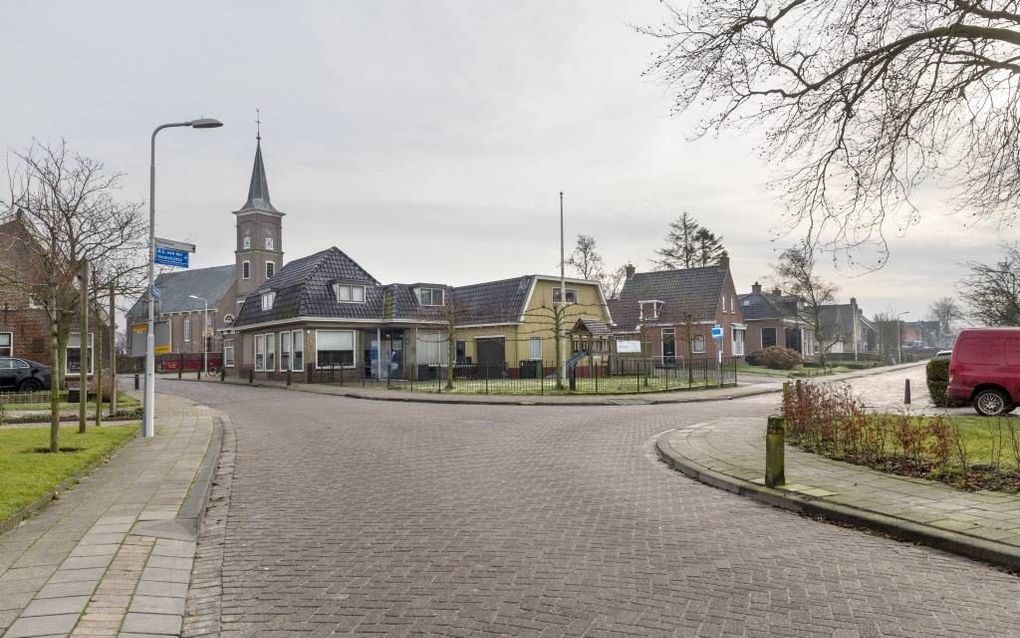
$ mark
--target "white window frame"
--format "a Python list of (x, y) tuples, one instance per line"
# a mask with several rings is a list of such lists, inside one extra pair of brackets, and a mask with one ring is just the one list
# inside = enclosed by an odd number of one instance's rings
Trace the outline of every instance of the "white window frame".
[(183, 316), (182, 323), (182, 328), (183, 340), (186, 344), (191, 342), (192, 325), (191, 327), (191, 315), (190, 314)]
[[(692, 338), (691, 350), (693, 354), (702, 354), (706, 353), (707, 349), (707, 340), (704, 334), (695, 334)], [(701, 344), (700, 350), (698, 347), (699, 339)]]
[[(442, 288), (428, 287), (423, 287), (418, 289), (418, 299), (421, 306), (444, 306), (444, 291)], [(438, 294), (438, 304), (436, 301), (436, 297)]]
[[(731, 329), (731, 352), (732, 356), (744, 356), (746, 349), (746, 328), (733, 326)], [(738, 342), (737, 338), (738, 332), (741, 336)]]
[[(416, 337), (416, 356), (418, 364), (433, 365), (448, 365), (448, 337), (446, 333), (438, 331), (427, 331), (419, 330)], [(431, 349), (436, 351), (432, 357)]]
[[(564, 288), (565, 292), (566, 304), (577, 304), (578, 294), (578, 289), (574, 288)], [(561, 303), (561, 287), (553, 287), (552, 297), (553, 303)], [(569, 299), (572, 295), (573, 300)]]
[(274, 306), (276, 291), (269, 291), (261, 294), (261, 309), (264, 311), (271, 310)]
[[(639, 301), (640, 309), (640, 317), (642, 321), (648, 320), (651, 321), (655, 321), (659, 319), (662, 303), (661, 301), (655, 300), (649, 300), (645, 301)], [(646, 316), (645, 311), (646, 304), (651, 304), (651, 308), (652, 312), (651, 316)]]
[(242, 261), (242, 279), (247, 280), (251, 279), (251, 262), (246, 260), (247, 261)]
[[(89, 332), (87, 336), (87, 344), (88, 364), (86, 376), (94, 374), (95, 353), (94, 346), (94, 332)], [(68, 355), (68, 351), (72, 349), (70, 337), (79, 336), (79, 350), (80, 348), (80, 333), (70, 333), (68, 341), (65, 347), (64, 356), (64, 361), (65, 375), (69, 377), (79, 377), (81, 372), (67, 372)]]
[(254, 346), (255, 350), (254, 365), (254, 369), (256, 372), (265, 371), (265, 360), (264, 339), (264, 335), (259, 334), (254, 337), (255, 341)]
[[(534, 361), (539, 361), (544, 360), (543, 354), (543, 339), (540, 337), (530, 337), (529, 342), (529, 360)], [(536, 356), (536, 343), (537, 345), (537, 350), (538, 356)]]
[(227, 368), (231, 368), (235, 367), (235, 348), (234, 339), (224, 340), (223, 362), (223, 366)]
[[(334, 295), (338, 303), (365, 303), (367, 296), (366, 285), (353, 284), (333, 283)], [(346, 291), (346, 299), (341, 298), (341, 291)], [(355, 298), (358, 296), (355, 292), (360, 292), (360, 299)]]
[(291, 364), (291, 358), (292, 334), (288, 331), (279, 332), (280, 358), (280, 371), (289, 371)]
[(660, 332), (660, 356), (662, 359), (666, 359), (665, 350), (665, 343), (667, 334), (673, 338), (673, 347), (674, 353), (673, 358), (678, 358), (679, 354), (677, 351), (677, 336), (675, 327), (669, 327), (667, 328), (662, 328)]
[(352, 365), (348, 366), (340, 366), (341, 369), (356, 369), (358, 362), (357, 356), (358, 348), (357, 330), (315, 330), (315, 355), (316, 359), (315, 361), (316, 369), (331, 369), (327, 367), (320, 366), (319, 359), (319, 335), (324, 332), (346, 332), (351, 334), (352, 342)]
[(276, 356), (276, 333), (267, 333), (265, 336), (265, 351), (266, 355), (265, 362), (265, 372), (271, 372), (276, 371), (278, 363)]
[(243, 249), (247, 250), (251, 249), (251, 239), (250, 235), (245, 235), (243, 238), (242, 243)]
[[(275, 275), (275, 262), (271, 260), (267, 260), (265, 263), (266, 278), (268, 279)], [(270, 274), (270, 267), (272, 267), (273, 272)]]
[[(13, 357), (14, 333), (12, 332), (0, 332), (0, 336), (7, 335), (8, 339), (8, 345), (4, 346), (0, 345), (0, 356), (9, 357)], [(6, 350), (6, 353), (3, 351)]]
[[(292, 340), (292, 344), (291, 367), (293, 372), (299, 373), (304, 372), (305, 365), (304, 354), (304, 330), (291, 330)], [(295, 367), (294, 362), (299, 351), (301, 355), (301, 363), (300, 367)]]

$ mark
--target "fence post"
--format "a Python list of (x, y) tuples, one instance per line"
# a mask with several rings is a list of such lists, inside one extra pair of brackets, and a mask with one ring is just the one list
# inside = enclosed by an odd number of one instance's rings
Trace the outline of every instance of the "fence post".
[(540, 368), (539, 372), (540, 386), (540, 394), (544, 396), (544, 377), (545, 379), (544, 370), (544, 361), (539, 363)]
[(784, 448), (785, 436), (785, 418), (778, 416), (769, 416), (767, 420), (766, 445), (766, 459), (765, 486), (771, 488), (785, 484), (785, 452)]
[(134, 376), (134, 390), (138, 392), (140, 385), (140, 378), (139, 374), (136, 373)]
[(489, 383), (490, 365), (486, 362), (485, 369), (485, 394), (488, 395), (489, 391)]
[(594, 392), (596, 395), (599, 393), (598, 384), (598, 367), (596, 364), (593, 368), (594, 378)]
[(904, 392), (904, 404), (909, 405), (911, 402), (911, 397), (910, 378), (905, 379)]

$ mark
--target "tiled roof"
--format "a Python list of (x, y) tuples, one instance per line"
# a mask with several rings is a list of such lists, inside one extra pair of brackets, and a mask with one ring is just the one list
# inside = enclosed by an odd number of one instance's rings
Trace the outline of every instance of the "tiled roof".
[(744, 320), (783, 319), (795, 319), (799, 318), (796, 298), (773, 293), (753, 292), (739, 296), (739, 302)]
[(251, 178), (248, 196), (246, 201), (240, 210), (260, 210), (274, 212), (279, 212), (273, 206), (270, 200), (268, 185), (261, 149), (260, 138), (257, 145)]
[(584, 318), (580, 318), (574, 326), (573, 330), (583, 329), (593, 335), (607, 335), (611, 334), (611, 331), (605, 322)]
[[(351, 319), (382, 319), (386, 289), (351, 258), (337, 248), (333, 247), (304, 258), (288, 263), (279, 272), (246, 298), (234, 325), (239, 327), (245, 325), (304, 316)], [(366, 286), (366, 301), (362, 303), (337, 303), (332, 284), (339, 281), (358, 284)], [(272, 309), (263, 311), (261, 307), (261, 293), (270, 290), (277, 292)]]
[(529, 292), (536, 278), (533, 274), (515, 278), (453, 288), (454, 299), (458, 307), (457, 324), (517, 323), (525, 309)]
[(610, 309), (618, 331), (634, 331), (640, 320), (640, 302), (655, 300), (664, 302), (657, 323), (681, 323), (687, 315), (694, 321), (714, 321), (727, 275), (727, 268), (719, 266), (709, 266), (697, 268), (636, 273), (625, 282), (618, 299), (611, 302)]
[[(820, 318), (823, 330), (828, 335), (834, 337), (838, 336), (849, 338), (853, 333), (853, 319), (852, 306), (848, 304), (830, 304), (821, 306), (820, 313)], [(866, 319), (858, 306), (858, 322), (865, 330), (876, 331), (872, 323)]]
[[(209, 307), (214, 307), (228, 291), (235, 280), (235, 265), (228, 265), (163, 273), (156, 278), (155, 286), (159, 292), (158, 313), (202, 311), (205, 304), (199, 299), (191, 299), (190, 295), (206, 298)], [(147, 297), (143, 294), (129, 311), (127, 315), (135, 317), (147, 315)]]

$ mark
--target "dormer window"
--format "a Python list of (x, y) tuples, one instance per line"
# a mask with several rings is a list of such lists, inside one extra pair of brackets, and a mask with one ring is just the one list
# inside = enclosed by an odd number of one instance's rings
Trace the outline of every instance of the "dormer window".
[(361, 285), (334, 283), (334, 292), (338, 303), (365, 303), (365, 286)]
[(263, 311), (270, 310), (272, 309), (275, 299), (275, 291), (270, 291), (262, 293), (261, 298), (261, 306)]
[[(565, 288), (565, 302), (569, 304), (577, 304), (577, 289)], [(552, 290), (552, 295), (553, 303), (561, 303), (561, 289), (555, 286)]]
[(640, 301), (640, 317), (642, 321), (651, 321), (658, 320), (664, 303), (662, 301), (654, 300), (648, 301)]
[(443, 306), (443, 290), (440, 288), (417, 288), (417, 294), (419, 303), (424, 306)]

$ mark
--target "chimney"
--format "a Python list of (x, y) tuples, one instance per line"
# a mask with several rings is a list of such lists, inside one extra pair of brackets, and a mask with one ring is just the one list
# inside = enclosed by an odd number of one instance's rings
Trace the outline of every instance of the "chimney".
[(729, 259), (728, 252), (724, 250), (719, 257), (718, 264), (720, 268), (727, 270), (729, 269)]
[(633, 264), (628, 263), (625, 266), (626, 279), (631, 279), (635, 275), (636, 269)]
[(776, 285), (773, 290), (773, 295), (780, 297), (782, 296), (782, 292), (780, 288)]
[(752, 293), (756, 294), (760, 294), (762, 289), (762, 288), (761, 284), (757, 281), (752, 285)]
[(855, 297), (851, 297), (850, 300), (851, 312), (855, 312), (857, 308), (857, 301)]

